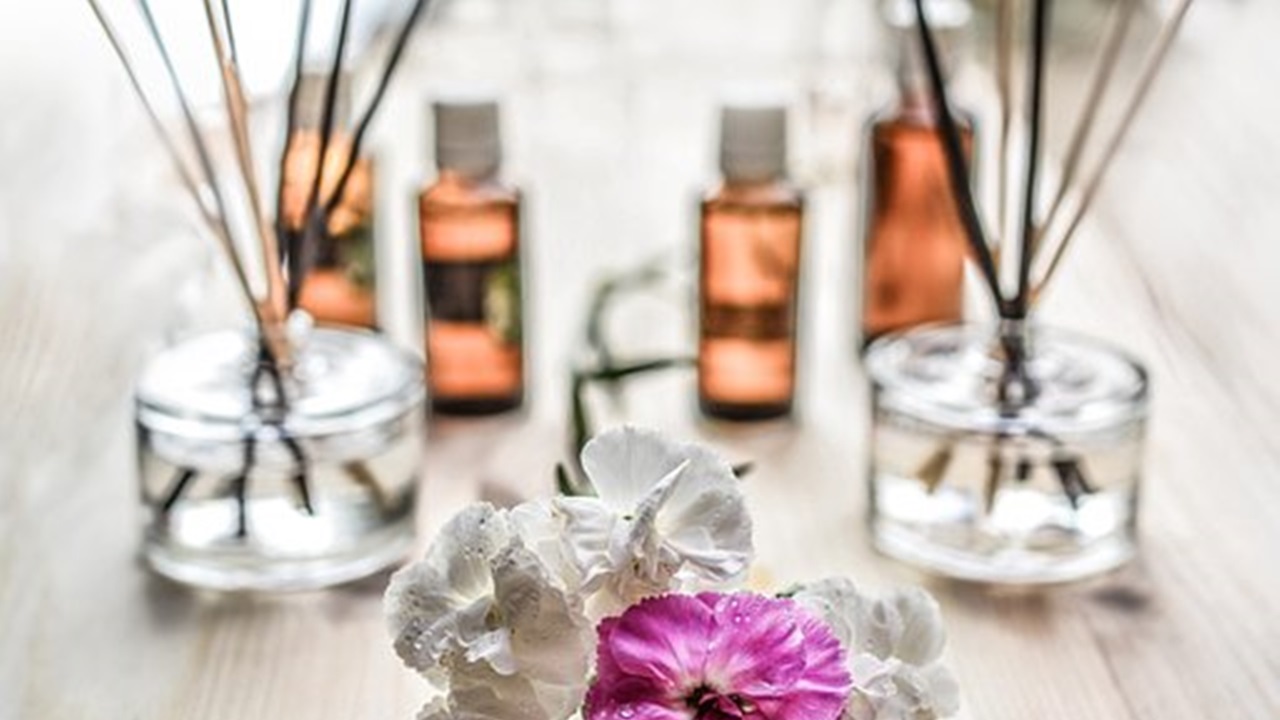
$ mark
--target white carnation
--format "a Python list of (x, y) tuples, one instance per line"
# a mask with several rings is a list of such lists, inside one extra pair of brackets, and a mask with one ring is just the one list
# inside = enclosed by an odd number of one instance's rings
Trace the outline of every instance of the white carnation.
[(564, 518), (566, 553), (581, 575), (583, 595), (595, 594), (594, 615), (615, 612), (643, 598), (696, 583), (721, 585), (741, 578), (752, 560), (751, 523), (737, 479), (728, 463), (702, 446), (673, 442), (656, 433), (627, 427), (602, 433), (587, 444), (582, 453), (582, 465), (598, 496), (556, 499), (555, 508)]
[(940, 608), (932, 596), (918, 588), (899, 590), (881, 597), (864, 596), (848, 579), (837, 578), (806, 585), (794, 595), (796, 601), (808, 607), (824, 618), (847, 650), (854, 688), (844, 720), (931, 720), (953, 715), (959, 708), (959, 688), (950, 671), (939, 661), (946, 643)]
[(527, 505), (509, 513), (483, 503), (466, 509), (449, 522), (423, 559), (393, 575), (385, 600), (385, 609), (396, 650), (404, 662), (438, 684), (447, 695), (423, 709), (422, 718), (454, 718), (505, 717), (532, 720), (559, 720), (570, 715), (582, 700), (594, 636), (575, 589), (560, 573), (564, 564), (544, 535), (552, 517), (545, 508)]

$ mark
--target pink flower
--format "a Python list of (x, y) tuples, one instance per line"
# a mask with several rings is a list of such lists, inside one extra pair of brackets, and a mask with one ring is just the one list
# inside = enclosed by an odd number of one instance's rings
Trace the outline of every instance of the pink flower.
[(621, 617), (605, 619), (599, 627), (597, 679), (587, 695), (585, 716), (589, 720), (837, 720), (844, 707), (852, 685), (842, 646), (826, 625), (791, 601), (744, 593), (730, 594), (705, 593), (697, 596), (669, 595), (646, 600), (629, 608)]

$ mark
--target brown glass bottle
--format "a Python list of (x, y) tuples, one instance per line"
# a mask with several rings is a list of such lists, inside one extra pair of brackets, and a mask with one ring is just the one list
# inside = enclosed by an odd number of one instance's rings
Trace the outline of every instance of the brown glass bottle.
[(524, 399), (523, 325), (520, 256), (520, 192), (499, 182), (496, 105), (486, 104), (436, 104), (438, 180), (422, 192), (419, 199), (420, 229), (427, 310), (427, 369), (432, 407), (439, 412), (455, 414), (490, 414), (518, 408)]
[(803, 195), (785, 180), (785, 116), (780, 108), (725, 109), (722, 145), (723, 185), (707, 196), (701, 204), (700, 331), (698, 359), (698, 388), (700, 409), (708, 416), (732, 420), (760, 420), (788, 415), (792, 411), (796, 376), (797, 292), (802, 230)]
[[(319, 323), (373, 328), (377, 327), (373, 214), (374, 189), (372, 165), (369, 158), (357, 159), (340, 201), (331, 215), (326, 233), (315, 239), (314, 247), (306, 248), (307, 268), (297, 303)], [(323, 164), (319, 158), (322, 142), (318, 112), (328, 75), (305, 75), (301, 85), (299, 128), (289, 137), (281, 190), (281, 224), (287, 233), (301, 233), (306, 207), (317, 173), (322, 173), (319, 196), (322, 203), (332, 195), (351, 152), (351, 137), (344, 132), (333, 132), (327, 144)], [(346, 81), (339, 83), (339, 98), (335, 105), (340, 123), (349, 108)]]
[[(886, 19), (898, 28), (898, 69), (899, 101), (895, 108), (872, 119), (868, 129), (864, 202), (862, 336), (864, 346), (882, 334), (929, 322), (957, 322), (963, 318), (964, 265), (968, 248), (948, 177), (945, 153), (937, 130), (929, 85), (914, 29), (914, 14), (907, 3), (899, 3)], [(944, 51), (953, 51), (969, 18), (967, 8), (947, 3), (933, 3), (929, 7), (938, 28), (937, 36)], [(972, 120), (959, 112), (961, 138), (966, 154), (972, 159)]]
[[(909, 102), (890, 116), (874, 121), (870, 129), (869, 196), (866, 203), (865, 272), (862, 327), (865, 343), (885, 333), (929, 322), (958, 322), (963, 316), (964, 266), (967, 246), (948, 180), (945, 155), (930, 114), (913, 110)], [(961, 129), (965, 150), (971, 154), (972, 130), (967, 122)]]

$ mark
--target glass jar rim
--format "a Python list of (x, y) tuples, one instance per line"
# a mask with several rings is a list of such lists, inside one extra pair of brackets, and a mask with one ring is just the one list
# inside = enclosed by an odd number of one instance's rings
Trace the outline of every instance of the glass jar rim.
[[(280, 422), (293, 436), (312, 436), (338, 432), (353, 425), (389, 420), (422, 403), (425, 393), (421, 360), (375, 333), (347, 328), (314, 328), (298, 351), (289, 379), (292, 401)], [(149, 427), (175, 423), (200, 425), (207, 434), (236, 437), (267, 423), (274, 409), (255, 404), (250, 386), (256, 368), (257, 334), (224, 329), (192, 336), (161, 352), (147, 363), (138, 379), (135, 398), (139, 422)]]
[(1147, 371), (1133, 356), (1111, 344), (1077, 332), (1029, 322), (1024, 329), (1028, 350), (1027, 373), (1041, 388), (1035, 399), (1012, 410), (1000, 403), (992, 390), (1004, 366), (997, 355), (998, 326), (975, 323), (926, 325), (880, 338), (869, 347), (864, 359), (877, 408), (917, 418), (959, 432), (1012, 435), (1026, 434), (1079, 435), (1145, 420), (1148, 409), (1149, 381)]

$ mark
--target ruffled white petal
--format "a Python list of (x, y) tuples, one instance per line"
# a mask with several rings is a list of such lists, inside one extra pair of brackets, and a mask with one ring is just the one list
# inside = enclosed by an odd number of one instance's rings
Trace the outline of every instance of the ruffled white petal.
[[(498, 717), (533, 720), (563, 720), (582, 702), (594, 635), (577, 595), (560, 572), (572, 566), (563, 559), (554, 529), (549, 508), (523, 508), (512, 514), (482, 503), (465, 510), (448, 523), (423, 559), (394, 575), (384, 601), (389, 625), (397, 651), (407, 664), (440, 683), (446, 695), (425, 707), (419, 717), (429, 720), (466, 720)], [(529, 546), (545, 550), (553, 556), (546, 559)]]
[(597, 594), (592, 600), (593, 613), (617, 610), (650, 595), (671, 591), (688, 579), (707, 584), (728, 584), (744, 575), (752, 557), (751, 524), (737, 480), (728, 464), (707, 449), (694, 445), (673, 442), (649, 431), (623, 428), (598, 435), (583, 451), (583, 465), (599, 495), (594, 498), (562, 498), (554, 505), (565, 519), (566, 555), (572, 558), (581, 576), (584, 594)]
[(849, 667), (854, 680), (854, 691), (843, 720), (931, 720), (953, 715), (959, 708), (959, 688), (949, 670), (939, 662), (945, 643), (941, 611), (932, 596), (920, 589), (898, 590), (882, 597), (873, 597), (862, 593), (847, 579), (831, 579), (804, 586), (795, 595), (795, 599), (824, 618), (849, 651)]

